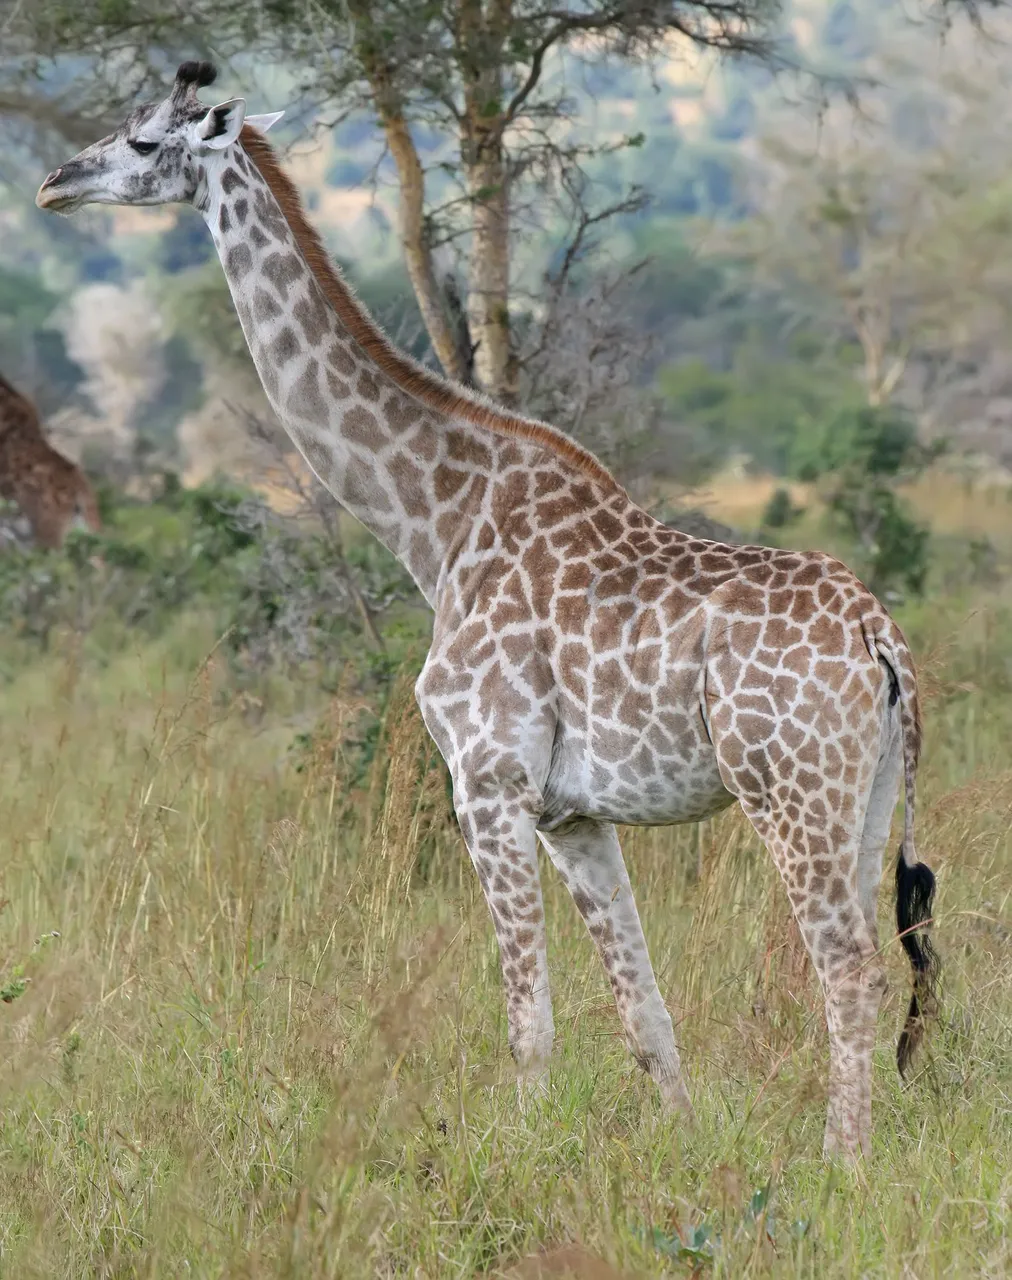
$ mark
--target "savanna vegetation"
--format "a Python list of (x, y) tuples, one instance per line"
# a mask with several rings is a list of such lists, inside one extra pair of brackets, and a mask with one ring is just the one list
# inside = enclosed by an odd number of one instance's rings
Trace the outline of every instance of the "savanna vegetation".
[[(0, 368), (39, 400), (51, 436), (85, 462), (100, 492), (103, 534), (75, 534), (59, 554), (6, 549), (0, 571), (0, 1275), (265, 1277), (1004, 1276), (1012, 1269), (1012, 771), (1012, 516), (1007, 103), (1000, 50), (978, 33), (1010, 34), (1001, 4), (827, 0), (709, 4), (286, 3), (1, 2)], [(340, 516), (278, 440), (200, 220), (185, 211), (47, 219), (30, 204), (41, 172), (93, 138), (136, 96), (153, 97), (178, 59), (210, 51), (224, 60), (222, 96), (244, 91), (258, 110), (293, 104), (282, 138), (310, 210), (366, 301), (416, 356), (547, 416), (595, 449), (662, 519), (701, 506), (748, 538), (839, 553), (883, 596), (908, 634), (921, 669), (926, 730), (918, 819), (919, 854), (939, 875), (935, 937), (944, 962), (942, 1010), (912, 1082), (901, 1088), (893, 1059), (910, 973), (892, 936), (890, 885), (880, 903), (890, 988), (878, 1029), (873, 1157), (852, 1174), (821, 1160), (827, 1059), (822, 1004), (770, 860), (736, 810), (696, 828), (625, 831), (623, 842), (658, 978), (672, 1008), (699, 1122), (693, 1130), (662, 1115), (652, 1087), (628, 1056), (592, 942), (551, 867), (543, 868), (558, 1046), (548, 1098), (518, 1110), (492, 926), (450, 808), (447, 779), (411, 698), (430, 623), (412, 583), (386, 553)]]
[[(875, 1155), (856, 1177), (824, 1166), (821, 1156), (826, 1054), (820, 998), (788, 925), (788, 904), (765, 852), (735, 811), (697, 828), (626, 831), (625, 845), (655, 963), (674, 1009), (699, 1121), (694, 1131), (668, 1119), (622, 1045), (610, 994), (582, 922), (550, 868), (544, 873), (559, 1047), (549, 1098), (529, 1115), (517, 1111), (493, 931), (449, 807), (445, 775), (415, 711), (411, 684), (424, 651), (426, 620), (373, 549), (346, 533), (343, 556), (369, 580), (382, 649), (367, 641), (361, 615), (333, 577), (321, 579), (328, 630), (283, 610), (264, 585), (266, 561), (287, 572), (286, 532), (234, 487), (179, 492), (171, 484), (156, 502), (106, 503), (107, 534), (22, 566), (23, 581), (46, 600), (47, 630), (15, 625), (28, 611), (4, 582), (3, 791), (0, 1246), (4, 1275), (123, 1275), (1003, 1275), (1009, 1267), (1009, 1065), (1012, 704), (1009, 589), (979, 567), (966, 537), (943, 538), (925, 602), (898, 610), (920, 658), (928, 721), (919, 823), (919, 850), (940, 875), (936, 936), (945, 961), (944, 1009), (915, 1080), (900, 1088), (893, 1051), (910, 979), (896, 945), (884, 948), (890, 981), (877, 1050)], [(1008, 503), (977, 500), (1000, 530)], [(883, 938), (890, 938), (888, 890), (882, 900)]]

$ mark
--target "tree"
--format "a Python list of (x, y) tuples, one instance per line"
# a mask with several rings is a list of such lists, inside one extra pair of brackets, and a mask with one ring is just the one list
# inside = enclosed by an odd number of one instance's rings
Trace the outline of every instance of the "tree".
[[(164, 77), (171, 51), (211, 46), (220, 54), (254, 53), (296, 69), (306, 100), (331, 123), (361, 109), (378, 120), (397, 173), (400, 196), (400, 230), (405, 262), (434, 351), (447, 373), (508, 401), (517, 395), (520, 360), (513, 324), (511, 254), (525, 198), (533, 191), (554, 196), (572, 215), (578, 235), (604, 211), (586, 208), (585, 166), (609, 147), (579, 141), (572, 130), (574, 105), (563, 71), (615, 59), (638, 60), (692, 49), (776, 59), (772, 33), (781, 0), (426, 0), (269, 0), (255, 8), (242, 0), (202, 0), (186, 5), (153, 0), (86, 0), (69, 7), (64, 0), (36, 0), (28, 7), (7, 3), (6, 36), (23, 56), (13, 64), (33, 77), (59, 54), (86, 55), (107, 99), (131, 98)], [(466, 240), (466, 325), (462, 324), (436, 270), (437, 251)], [(418, 140), (423, 131), (438, 142), (424, 159)], [(619, 210), (629, 207), (624, 197), (612, 203)]]
[(922, 593), (928, 568), (929, 531), (913, 517), (895, 489), (899, 482), (912, 479), (932, 461), (939, 450), (920, 447), (916, 427), (910, 416), (894, 408), (871, 406), (857, 409), (847, 408), (825, 418), (817, 428), (798, 440), (793, 461), (794, 472), (801, 480), (823, 480), (823, 496), (831, 519), (856, 546), (857, 568), (873, 591), (887, 597), (899, 587), (913, 594)]
[[(754, 288), (775, 296), (791, 323), (820, 334), (828, 348), (855, 351), (866, 402), (873, 409), (898, 401), (920, 412), (985, 336), (1006, 345), (1010, 323), (1008, 300), (1012, 293), (1012, 263), (1007, 253), (1009, 185), (1002, 160), (1009, 123), (1003, 68), (996, 55), (984, 56), (960, 30), (938, 51), (925, 34), (910, 38), (899, 55), (881, 54), (868, 65), (880, 84), (857, 104), (835, 101), (807, 132), (781, 111), (770, 121), (748, 180), (753, 219), (724, 236), (710, 236), (710, 249), (738, 254)], [(932, 75), (924, 74), (934, 52)]]

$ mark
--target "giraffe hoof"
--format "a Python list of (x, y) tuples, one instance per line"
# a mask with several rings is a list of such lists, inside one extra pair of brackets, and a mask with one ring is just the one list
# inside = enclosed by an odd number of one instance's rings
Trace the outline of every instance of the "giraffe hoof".
[(696, 1120), (695, 1111), (688, 1092), (681, 1077), (657, 1080), (656, 1082), (666, 1112), (682, 1117), (688, 1124), (694, 1124)]
[(863, 1160), (867, 1153), (862, 1144), (845, 1141), (843, 1136), (835, 1132), (831, 1133), (827, 1131), (824, 1139), (823, 1150), (823, 1159), (829, 1163), (834, 1163), (850, 1168), (854, 1168)]
[(517, 1084), (518, 1105), (522, 1114), (527, 1115), (536, 1110), (549, 1096), (549, 1075), (547, 1070), (536, 1072), (518, 1077)]

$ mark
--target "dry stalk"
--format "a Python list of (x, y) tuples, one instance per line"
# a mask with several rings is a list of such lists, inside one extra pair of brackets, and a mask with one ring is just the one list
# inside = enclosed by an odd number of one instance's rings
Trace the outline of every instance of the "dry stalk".
[[(413, 679), (411, 671), (399, 677), (390, 694), (370, 781), (370, 812), (379, 809), (379, 818), (366, 843), (365, 872), (369, 895), (362, 909), (370, 932), (381, 941), (383, 951), (390, 940), (398, 934), (403, 913), (409, 902), (411, 882), (419, 848), (435, 824), (442, 781), (436, 765), (435, 748), (423, 724), (413, 693)], [(380, 960), (369, 948), (366, 955)]]

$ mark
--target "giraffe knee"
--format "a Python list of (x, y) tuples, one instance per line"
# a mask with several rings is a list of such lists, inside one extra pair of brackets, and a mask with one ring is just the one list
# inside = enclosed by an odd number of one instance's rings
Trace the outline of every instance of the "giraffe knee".
[(872, 998), (880, 1001), (887, 989), (887, 980), (885, 970), (876, 958), (862, 960), (859, 956), (855, 956), (853, 964), (841, 973), (838, 987), (849, 995), (853, 999), (861, 999)]

